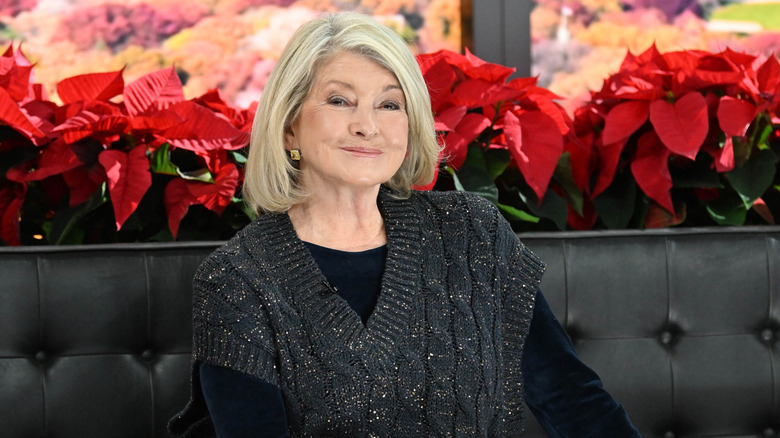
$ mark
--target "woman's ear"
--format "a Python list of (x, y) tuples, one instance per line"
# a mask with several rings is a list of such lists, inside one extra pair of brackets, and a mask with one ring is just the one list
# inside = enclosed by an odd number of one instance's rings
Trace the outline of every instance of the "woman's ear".
[(284, 146), (286, 150), (296, 149), (295, 148), (295, 142), (294, 133), (291, 127), (287, 127), (284, 131)]

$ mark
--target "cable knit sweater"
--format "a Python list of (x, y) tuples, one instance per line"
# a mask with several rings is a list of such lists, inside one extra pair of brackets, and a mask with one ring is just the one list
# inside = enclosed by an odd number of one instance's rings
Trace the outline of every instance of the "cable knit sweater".
[(522, 432), (522, 349), (533, 312), (534, 298), (544, 267), (536, 257), (522, 245), (495, 207), (480, 197), (459, 192), (413, 192), (409, 199), (397, 200), (383, 187), (377, 201), (385, 222), (388, 254), (378, 303), (366, 324), (327, 283), (305, 245), (298, 238), (287, 214), (262, 215), (204, 261), (194, 279), (192, 398), (186, 408), (169, 422), (171, 433), (188, 436), (214, 435), (199, 385), (198, 366), (203, 361), (241, 371), (281, 387), (291, 436), (374, 436), (378, 437), (479, 436), (514, 436)]

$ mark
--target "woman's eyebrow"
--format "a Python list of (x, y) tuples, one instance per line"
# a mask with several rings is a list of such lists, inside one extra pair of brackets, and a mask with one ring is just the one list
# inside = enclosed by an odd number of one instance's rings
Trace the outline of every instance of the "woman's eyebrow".
[[(356, 88), (350, 83), (346, 82), (336, 79), (326, 80), (323, 85), (325, 86), (333, 84), (342, 86), (351, 90), (353, 90)], [(396, 84), (389, 84), (384, 87), (382, 91), (384, 92), (392, 90), (402, 90), (400, 86)]]

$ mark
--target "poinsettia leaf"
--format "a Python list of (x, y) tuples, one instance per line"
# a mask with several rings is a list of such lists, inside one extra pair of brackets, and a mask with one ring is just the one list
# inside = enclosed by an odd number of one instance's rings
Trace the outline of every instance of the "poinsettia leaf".
[(670, 174), (675, 188), (708, 188), (719, 189), (723, 187), (718, 171), (712, 168), (712, 162), (703, 154), (698, 156), (696, 161), (682, 168), (670, 167)]
[(672, 215), (669, 211), (655, 203), (650, 203), (645, 216), (643, 224), (645, 228), (665, 228), (674, 226), (684, 222), (687, 216), (687, 208), (685, 204), (681, 204)]
[(248, 112), (236, 108), (229, 104), (222, 95), (222, 92), (218, 89), (211, 89), (204, 94), (193, 100), (197, 103), (212, 110), (214, 112), (225, 116), (229, 122), (239, 129), (247, 124), (247, 118)]
[(116, 229), (120, 230), (127, 219), (136, 209), (138, 205), (152, 183), (152, 178), (149, 169), (149, 162), (146, 156), (146, 148), (142, 146), (132, 149), (128, 154), (118, 150), (108, 150), (101, 152), (98, 158), (100, 163), (105, 169), (108, 179), (108, 187), (115, 215)]
[(482, 152), (486, 163), (486, 168), (491, 178), (494, 180), (503, 173), (511, 161), (511, 154), (507, 149), (501, 148), (490, 148)]
[(557, 103), (551, 99), (561, 99), (556, 96), (552, 97), (544, 96), (538, 93), (530, 93), (523, 96), (521, 107), (522, 105), (530, 101), (537, 109), (553, 119), (562, 135), (566, 135), (570, 131), (573, 124), (570, 118), (564, 109)]
[(717, 116), (720, 127), (727, 136), (744, 136), (757, 113), (757, 108), (751, 103), (747, 101), (729, 96), (724, 96), (720, 99), (717, 111)]
[(190, 187), (191, 192), (195, 194), (198, 202), (218, 214), (221, 214), (224, 210), (232, 201), (239, 183), (239, 173), (237, 167), (232, 164), (226, 164), (217, 171), (213, 184), (193, 183)]
[(649, 114), (649, 103), (645, 101), (627, 101), (616, 105), (610, 109), (605, 119), (604, 126), (601, 136), (603, 144), (607, 145), (623, 141), (627, 139), (643, 125), (647, 121)]
[(699, 92), (690, 92), (678, 99), (674, 104), (661, 100), (655, 100), (650, 105), (650, 120), (658, 136), (666, 147), (673, 152), (693, 160), (707, 136), (709, 128), (707, 105), (705, 98)]
[(454, 131), (448, 133), (445, 141), (444, 154), (448, 159), (447, 164), (458, 170), (466, 160), (469, 144), (475, 140), (486, 128), (490, 126), (490, 120), (482, 114), (474, 113), (467, 113), (456, 127)]
[(84, 203), (73, 205), (68, 209), (55, 211), (53, 220), (47, 234), (48, 240), (58, 245), (69, 244), (82, 244), (84, 236), (84, 228), (77, 226), (82, 220), (103, 205), (108, 201), (106, 194), (107, 187), (105, 182), (99, 185), (97, 190), (92, 193)]
[(211, 150), (221, 149), (234, 150), (245, 147), (249, 141), (249, 133), (241, 131), (235, 127), (223, 118), (219, 117), (212, 111), (191, 101), (187, 101), (170, 106), (171, 110), (176, 112), (184, 121), (184, 122), (163, 131), (158, 134), (173, 146), (199, 153), (204, 153)]
[(62, 132), (62, 138), (68, 143), (75, 143), (85, 138), (92, 136), (98, 140), (102, 138), (116, 136), (127, 133), (129, 129), (129, 121), (127, 117), (119, 115), (98, 115), (86, 110), (75, 116), (70, 118), (64, 123), (54, 128), (54, 132)]
[(248, 161), (248, 157), (242, 154), (238, 151), (230, 151), (231, 156), (233, 157), (233, 161), (240, 165), (244, 165)]
[(724, 173), (734, 169), (735, 165), (734, 143), (733, 142), (734, 138), (730, 136), (726, 136), (723, 146), (713, 153), (712, 153), (714, 160), (715, 168), (719, 173)]
[(155, 173), (171, 175), (179, 175), (179, 167), (172, 163), (170, 159), (169, 143), (165, 143), (156, 149), (151, 155), (150, 170)]
[(516, 208), (509, 205), (498, 203), (497, 206), (509, 219), (514, 220), (533, 223), (538, 223), (540, 220), (540, 218), (522, 210)]
[(750, 207), (755, 200), (759, 198), (772, 186), (775, 176), (778, 159), (777, 155), (770, 149), (754, 151), (746, 162), (740, 167), (738, 167), (727, 173), (726, 176), (734, 189), (738, 193), (745, 205), (746, 209)]
[(509, 150), (526, 181), (536, 194), (539, 200), (543, 198), (563, 150), (563, 139), (554, 120), (545, 114), (537, 111), (527, 111), (516, 116), (513, 112), (507, 112), (504, 118), (504, 132)]
[(184, 122), (184, 119), (176, 112), (169, 110), (162, 110), (148, 116), (141, 116), (133, 117), (130, 121), (131, 129), (137, 131), (162, 131), (171, 128)]
[(596, 148), (598, 155), (600, 167), (598, 177), (592, 192), (593, 197), (597, 196), (608, 187), (612, 184), (615, 172), (618, 166), (621, 154), (629, 138), (625, 138), (615, 143), (607, 144), (596, 143)]
[(448, 108), (435, 115), (435, 130), (443, 132), (453, 131), (466, 114), (467, 108), (461, 105), (457, 105)]
[(79, 101), (94, 101), (92, 100), (106, 101), (121, 94), (124, 90), (123, 70), (101, 73), (92, 73), (79, 75), (64, 79), (58, 83), (56, 87), (58, 96), (63, 103), (67, 104)]
[[(15, 61), (12, 61), (12, 65), (6, 74), (0, 75), (0, 88), (4, 88), (13, 99), (20, 102), (24, 100), (28, 97), (30, 90), (30, 78), (32, 70), (32, 65), (24, 66), (16, 65)], [(0, 72), (3, 72), (3, 67), (0, 63)]]
[(763, 199), (759, 198), (752, 204), (751, 209), (755, 212), (767, 222), (765, 223), (772, 225), (776, 225), (774, 217), (771, 210)]
[(498, 203), (498, 190), (491, 176), (487, 170), (487, 165), (480, 146), (471, 144), (468, 148), (467, 158), (465, 163), (457, 172), (458, 178), (464, 190), (481, 195), (482, 196), (494, 203)]
[(168, 225), (174, 239), (177, 236), (180, 223), (186, 214), (189, 207), (197, 202), (195, 195), (191, 194), (186, 181), (182, 179), (175, 179), (167, 184), (164, 193), (164, 202), (168, 219)]
[(584, 198), (583, 193), (575, 182), (573, 177), (571, 160), (571, 156), (569, 152), (564, 152), (561, 156), (554, 172), (553, 178), (558, 182), (563, 190), (567, 201), (570, 206), (581, 215), (583, 210)]
[(102, 166), (97, 163), (94, 165), (77, 167), (62, 174), (64, 180), (69, 188), (69, 206), (74, 207), (88, 201), (104, 184), (106, 180), (106, 173)]
[(133, 116), (141, 115), (148, 112), (150, 113), (167, 108), (174, 104), (185, 101), (182, 84), (174, 68), (170, 67), (146, 75), (130, 83), (124, 90), (124, 100), (128, 113)]
[(13, 184), (0, 189), (0, 220), (0, 238), (6, 245), (13, 246), (21, 245), (20, 219), (20, 211), (25, 199), (27, 188), (27, 184)]
[(516, 71), (516, 69), (498, 64), (489, 63), (485, 63), (478, 66), (472, 67), (464, 72), (466, 75), (472, 78), (482, 79), (493, 82), (501, 83), (505, 83), (508, 78)]
[(177, 167), (176, 170), (176, 174), (185, 180), (192, 181), (198, 181), (208, 183), (214, 182), (214, 178), (210, 171), (206, 168), (195, 169), (187, 171), (183, 171)]
[(520, 188), (518, 194), (532, 214), (541, 217), (549, 219), (555, 224), (558, 229), (565, 230), (568, 218), (568, 208), (566, 200), (550, 189), (545, 193), (541, 202), (538, 201), (538, 197), (530, 186)]
[(613, 183), (599, 195), (593, 199), (593, 206), (606, 227), (612, 229), (622, 229), (627, 228), (635, 212), (636, 192), (636, 185), (628, 172), (621, 172), (615, 176)]
[(45, 137), (45, 134), (39, 130), (26, 114), (20, 110), (17, 102), (2, 88), (0, 88), (0, 121), (26, 136), (32, 141), (37, 137)]
[(634, 159), (631, 164), (631, 170), (637, 183), (645, 194), (670, 212), (675, 212), (670, 192), (672, 181), (668, 165), (670, 152), (661, 142), (653, 131), (642, 134), (637, 143), (637, 149)]
[(457, 105), (462, 105), (471, 108), (492, 105), (502, 101), (509, 101), (523, 94), (523, 91), (513, 89), (501, 84), (487, 81), (483, 79), (466, 79), (457, 85), (452, 94), (452, 102)]
[(761, 92), (776, 94), (780, 87), (780, 63), (776, 56), (769, 56), (756, 71), (757, 87)]
[(57, 139), (44, 147), (37, 164), (34, 169), (27, 169), (23, 176), (23, 181), (36, 181), (65, 172), (81, 165), (81, 162), (68, 144), (61, 139)]
[(706, 209), (711, 218), (719, 225), (730, 226), (736, 226), (744, 224), (746, 217), (747, 210), (742, 200), (738, 195), (727, 192), (723, 192), (719, 198), (706, 204)]
[[(434, 112), (438, 112), (451, 100), (452, 89), (457, 77), (451, 66), (442, 58), (435, 58), (437, 61), (431, 64), (424, 71), (424, 76), (431, 100), (432, 107)], [(418, 62), (421, 62), (421, 66), (426, 63), (420, 61), (426, 58), (418, 58)]]

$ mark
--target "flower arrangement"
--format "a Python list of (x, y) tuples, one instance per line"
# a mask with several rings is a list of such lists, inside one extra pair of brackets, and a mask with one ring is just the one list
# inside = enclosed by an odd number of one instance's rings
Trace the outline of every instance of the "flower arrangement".
[[(558, 97), (547, 90), (536, 86), (536, 78), (517, 78), (507, 82), (515, 69), (483, 61), (466, 50), (465, 56), (446, 50), (417, 57), (430, 92), (437, 130), (441, 133), (445, 145), (442, 167), (445, 177), (436, 181), (435, 188), (441, 190), (459, 189), (479, 193), (494, 202), (511, 219), (533, 223), (539, 222), (539, 216), (556, 218), (555, 209), (564, 213), (564, 220), (558, 224), (565, 228), (566, 201), (560, 196), (567, 192), (566, 187), (574, 185), (566, 183), (565, 160), (561, 161), (566, 138), (573, 137), (573, 121), (556, 101)], [(532, 212), (524, 211), (520, 206), (528, 207)]]
[(780, 143), (780, 65), (775, 57), (755, 56), (728, 50), (718, 53), (699, 51), (678, 51), (661, 53), (653, 46), (640, 55), (627, 54), (618, 72), (608, 77), (600, 91), (592, 93), (590, 101), (575, 111), (574, 122), (577, 140), (568, 142), (565, 148), (570, 157), (573, 180), (584, 195), (583, 208), (574, 214), (570, 208), (569, 223), (572, 228), (637, 228), (671, 226), (741, 225), (747, 223), (774, 223), (774, 217), (780, 213), (780, 201), (777, 168)]
[(63, 80), (56, 85), (61, 105), (49, 100), (42, 86), (32, 81), (32, 67), (22, 53), (10, 47), (0, 58), (0, 187), (0, 239), (8, 245), (30, 244), (99, 243), (122, 241), (193, 240), (224, 239), (248, 222), (251, 214), (243, 210), (243, 203), (234, 197), (238, 188), (254, 108), (240, 110), (227, 105), (216, 90), (190, 100), (185, 100), (180, 79), (172, 67), (146, 75), (125, 86), (121, 71), (80, 75)]
[[(537, 85), (536, 78), (512, 78), (512, 68), (485, 62), (467, 51), (463, 55), (446, 50), (417, 56), (429, 89), (436, 127), (445, 145), (435, 181), (422, 189), (474, 191), (493, 201), (518, 230), (632, 228), (773, 223), (780, 210), (780, 185), (777, 168), (780, 145), (780, 64), (776, 58), (732, 52), (684, 51), (661, 53), (652, 47), (640, 55), (628, 54), (618, 70), (571, 117), (557, 102), (557, 95)], [(10, 47), (0, 58), (0, 239), (7, 245), (227, 239), (254, 217), (240, 199), (242, 171), (255, 105), (243, 110), (226, 103), (217, 89), (187, 101), (175, 68), (161, 69), (125, 85), (121, 71), (72, 76), (57, 83), (58, 103), (49, 99), (43, 87), (33, 81), (33, 67), (21, 52)]]

